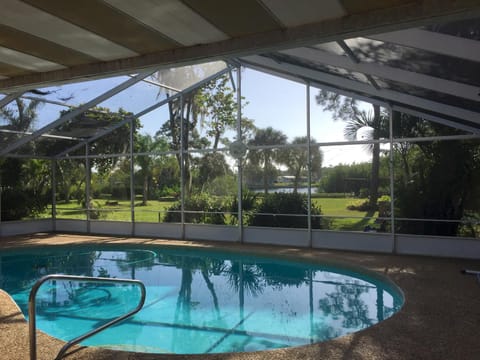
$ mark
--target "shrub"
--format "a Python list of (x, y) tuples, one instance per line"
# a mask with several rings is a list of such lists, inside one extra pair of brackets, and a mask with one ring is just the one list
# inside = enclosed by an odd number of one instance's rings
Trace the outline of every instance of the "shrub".
[[(206, 194), (201, 194), (197, 195), (193, 195), (185, 200), (185, 223), (225, 224), (225, 214), (224, 216), (225, 209), (221, 202), (210, 197)], [(181, 202), (177, 202), (169, 208), (164, 220), (166, 222), (181, 222)]]
[[(243, 223), (248, 225), (248, 220), (251, 215), (252, 211), (257, 205), (257, 201), (262, 195), (248, 190), (244, 190), (242, 194)], [(231, 225), (238, 225), (238, 197), (235, 195), (233, 195), (229, 207), (231, 215), (230, 222)]]
[(379, 217), (387, 217), (391, 216), (391, 200), (390, 196), (386, 195), (382, 195), (377, 201), (377, 205), (379, 213)]
[(50, 199), (50, 194), (40, 194), (36, 193), (32, 190), (12, 188), (7, 188), (2, 190), (1, 199), (1, 221), (7, 221), (20, 220), (23, 218), (35, 216), (40, 213), (44, 212)]
[[(257, 226), (293, 228), (308, 228), (308, 202), (306, 194), (290, 193), (274, 193), (272, 194), (265, 194), (262, 201), (255, 207), (255, 212), (248, 220), (248, 225)], [(321, 212), (320, 208), (312, 204), (311, 215), (312, 228), (321, 229), (321, 220), (319, 216)]]
[(356, 211), (363, 211), (361, 212), (367, 211), (370, 209), (369, 206), (369, 201), (367, 200), (358, 200), (352, 203), (351, 203), (347, 206), (347, 210)]

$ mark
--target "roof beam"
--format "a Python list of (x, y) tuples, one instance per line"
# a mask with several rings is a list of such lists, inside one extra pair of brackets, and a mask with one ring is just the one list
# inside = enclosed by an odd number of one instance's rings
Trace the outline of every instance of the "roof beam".
[(41, 136), (49, 131), (84, 112), (102, 102), (110, 98), (116, 94), (139, 82), (157, 70), (150, 70), (139, 74), (135, 77), (131, 78), (79, 107), (67, 113), (56, 120), (29, 135), (25, 136), (10, 144), (0, 151), (0, 156), (4, 156), (10, 152)]
[(454, 57), (477, 62), (480, 60), (480, 42), (460, 37), (415, 28), (380, 34), (375, 34), (366, 37), (376, 40), (393, 43), (404, 46), (428, 51), (443, 55)]
[[(359, 94), (364, 97), (371, 97), (377, 101), (380, 99), (387, 103), (393, 103), (398, 105), (404, 104), (406, 109), (412, 106), (418, 109), (425, 109), (425, 113), (421, 112), (426, 119), (431, 115), (427, 112), (433, 112), (437, 114), (444, 114), (449, 117), (461, 119), (471, 123), (473, 126), (464, 125), (457, 123), (449, 122), (449, 126), (454, 126), (471, 132), (476, 134), (480, 134), (480, 119), (477, 112), (472, 111), (441, 103), (411, 95), (406, 94), (391, 90), (378, 90), (369, 85), (337, 76), (305, 68), (295, 65), (284, 63), (279, 63), (271, 59), (260, 56), (249, 56), (242, 59), (245, 66), (251, 64), (260, 68), (266, 68), (273, 72), (283, 73), (289, 76), (296, 76), (303, 80), (318, 83), (320, 87), (324, 84), (337, 89), (341, 92), (346, 90), (351, 93)], [(438, 121), (440, 117), (432, 121)]]
[(105, 129), (92, 137), (84, 140), (84, 141), (69, 148), (56, 155), (55, 158), (59, 158), (64, 156), (73, 151), (112, 132), (118, 128), (126, 124), (133, 118), (139, 118), (156, 109), (180, 97), (185, 94), (186, 94), (223, 75), (231, 70), (230, 66), (227, 67), (214, 74), (213, 74), (198, 82), (173, 95), (168, 98), (161, 101), (131, 116), (126, 118), (118, 123), (110, 127)]
[(17, 93), (8, 94), (3, 98), (0, 101), (0, 109), (19, 97), (24, 93), (22, 92), (15, 92)]
[(361, 73), (367, 75), (376, 76), (387, 80), (391, 80), (409, 85), (455, 96), (475, 101), (479, 101), (478, 91), (478, 87), (453, 81), (401, 69), (373, 63), (362, 62), (356, 63), (351, 61), (348, 57), (336, 55), (316, 48), (297, 48), (288, 50), (281, 51), (283, 54), (321, 64), (325, 64)]
[(472, 18), (480, 15), (480, 7), (478, 1), (470, 0), (418, 0), (420, 1), (396, 2), (390, 6), (381, 9), (355, 14), (336, 19), (331, 19), (320, 22), (237, 37), (212, 43), (189, 46), (182, 48), (161, 51), (140, 56), (75, 66), (64, 69), (41, 73), (31, 74), (0, 80), (0, 91), (7, 88), (11, 91), (36, 87), (43, 87), (61, 82), (78, 80), (87, 77), (103, 77), (118, 74), (128, 74), (145, 68), (162, 66), (167, 67), (184, 65), (220, 59), (227, 57), (242, 56), (269, 51), (316, 44), (323, 42), (334, 41), (359, 36), (366, 36), (377, 33), (383, 33), (441, 22), (453, 21), (465, 18)]

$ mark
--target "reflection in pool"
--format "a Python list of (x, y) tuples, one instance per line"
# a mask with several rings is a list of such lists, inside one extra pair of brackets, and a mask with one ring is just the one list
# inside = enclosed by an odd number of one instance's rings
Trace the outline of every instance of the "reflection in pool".
[[(26, 316), (28, 311), (28, 295), (33, 283), (44, 275), (55, 273), (143, 280), (147, 288), (147, 297), (144, 308), (135, 316), (85, 341), (83, 345), (102, 346), (130, 351), (162, 353), (208, 353), (250, 351), (302, 345), (326, 340), (363, 329), (387, 318), (399, 310), (403, 302), (402, 296), (395, 286), (375, 276), (338, 267), (219, 252), (208, 252), (196, 249), (156, 247), (142, 248), (112, 247), (96, 248), (57, 247), (20, 253), (6, 252), (0, 255), (0, 287), (10, 293)], [(140, 295), (137, 287), (73, 282), (56, 280), (42, 286), (37, 296), (37, 325), (39, 329), (63, 340), (70, 340), (135, 307)]]

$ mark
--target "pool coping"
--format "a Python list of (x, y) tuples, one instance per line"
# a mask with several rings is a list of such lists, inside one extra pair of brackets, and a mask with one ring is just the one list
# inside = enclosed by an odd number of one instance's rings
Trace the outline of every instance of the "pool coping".
[[(199, 359), (213, 360), (222, 359), (234, 360), (335, 359), (469, 359), (480, 358), (480, 343), (476, 335), (480, 326), (480, 286), (475, 277), (461, 274), (462, 268), (480, 270), (480, 260), (391, 255), (262, 245), (242, 244), (228, 242), (185, 241), (148, 238), (134, 238), (44, 233), (32, 235), (0, 238), (0, 250), (29, 248), (39, 246), (106, 244), (111, 245), (130, 244), (145, 245), (186, 246), (227, 251), (251, 253), (252, 249), (257, 254), (311, 262), (326, 261), (336, 264), (340, 263), (349, 267), (360, 267), (389, 279), (400, 288), (404, 295), (405, 303), (397, 314), (367, 329), (325, 342), (296, 347), (258, 352), (190, 355), (160, 354), (145, 354), (108, 350), (90, 347), (77, 348), (67, 359), (125, 359), (138, 360)], [(17, 306), (7, 294), (0, 291), (0, 353), (4, 359), (28, 359), (28, 326)], [(38, 341), (38, 359), (53, 359), (63, 343), (39, 331)]]

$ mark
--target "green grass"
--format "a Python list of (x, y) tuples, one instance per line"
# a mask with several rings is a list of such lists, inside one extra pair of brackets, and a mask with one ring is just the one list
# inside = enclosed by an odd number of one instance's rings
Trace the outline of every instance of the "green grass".
[[(111, 206), (106, 204), (106, 200), (93, 199), (94, 208), (99, 210), (100, 220), (131, 221), (130, 205), (130, 201), (126, 200), (125, 201), (119, 200), (117, 205)], [(140, 202), (135, 203), (135, 220), (138, 222), (159, 222), (159, 214), (161, 219), (164, 217), (165, 211), (175, 202), (171, 201), (165, 201), (149, 200), (147, 206), (142, 206)], [(73, 201), (67, 204), (57, 204), (57, 219), (86, 219), (85, 209), (75, 201)], [(48, 217), (51, 212), (51, 208), (50, 208), (39, 217)]]
[[(329, 229), (337, 230), (362, 231), (368, 225), (374, 227), (378, 227), (374, 220), (378, 217), (378, 212), (355, 211), (347, 210), (347, 206), (358, 200), (353, 198), (314, 198), (311, 203), (321, 207), (322, 213), (330, 222)], [(135, 206), (135, 222), (153, 222), (157, 223), (162, 221), (168, 208), (172, 206), (173, 201), (165, 201), (149, 200), (147, 206), (142, 206), (139, 200)], [(106, 200), (94, 199), (93, 201), (95, 208), (99, 210), (100, 220), (126, 221), (130, 221), (131, 217), (130, 210), (130, 201), (126, 200), (119, 200), (117, 205), (111, 206), (106, 204)], [(67, 204), (57, 204), (57, 219), (86, 219), (85, 211), (75, 200)], [(50, 217), (51, 210), (50, 208), (44, 213), (39, 215), (40, 218), (46, 218)]]
[(378, 212), (356, 211), (347, 209), (347, 206), (352, 203), (358, 201), (358, 199), (350, 198), (313, 198), (312, 203), (321, 207), (322, 213), (324, 216), (329, 217), (330, 223), (329, 229), (334, 230), (340, 230), (361, 231), (368, 225), (375, 227), (379, 227), (375, 222), (376, 217), (378, 217)]

